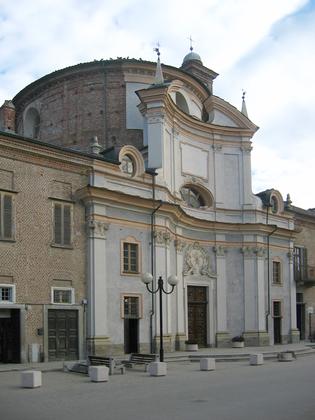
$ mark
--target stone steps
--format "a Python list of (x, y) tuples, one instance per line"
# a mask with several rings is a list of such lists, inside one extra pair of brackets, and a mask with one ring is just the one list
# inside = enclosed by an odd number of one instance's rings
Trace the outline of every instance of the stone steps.
[[(188, 361), (195, 362), (199, 362), (201, 358), (215, 358), (217, 362), (249, 361), (251, 354), (258, 353), (262, 353), (265, 360), (277, 360), (279, 351), (273, 351), (265, 352), (256, 348), (252, 352), (232, 353), (217, 353), (213, 352), (209, 353), (204, 353), (188, 354), (182, 355), (179, 353), (173, 355), (169, 354), (165, 356), (165, 361), (170, 363), (175, 362), (184, 362)], [(299, 349), (294, 349), (294, 352), (297, 357), (313, 354), (315, 354), (315, 348), (301, 348)], [(283, 349), (284, 352), (288, 350)]]

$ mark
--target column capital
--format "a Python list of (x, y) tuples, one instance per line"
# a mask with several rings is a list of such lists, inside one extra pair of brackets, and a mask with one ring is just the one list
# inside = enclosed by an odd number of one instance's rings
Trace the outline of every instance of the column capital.
[(90, 237), (101, 239), (106, 239), (106, 233), (109, 228), (109, 223), (99, 220), (95, 220), (94, 218), (90, 217), (87, 220), (87, 227)]
[(218, 257), (225, 257), (225, 256), (228, 251), (229, 250), (225, 247), (221, 245), (218, 246), (214, 246), (213, 248), (214, 254), (215, 252)]
[(176, 251), (179, 253), (182, 253), (184, 251), (186, 244), (185, 242), (179, 239), (175, 239), (174, 243)]

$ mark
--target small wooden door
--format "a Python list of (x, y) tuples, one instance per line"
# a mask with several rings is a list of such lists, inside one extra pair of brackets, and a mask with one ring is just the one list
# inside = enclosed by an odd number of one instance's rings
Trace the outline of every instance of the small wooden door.
[(193, 286), (188, 286), (187, 295), (188, 293), (188, 339), (197, 343), (201, 347), (207, 347), (207, 305), (208, 304), (207, 297), (207, 287)]
[(79, 358), (78, 351), (78, 310), (56, 310), (48, 310), (48, 350), (49, 360), (75, 360)]

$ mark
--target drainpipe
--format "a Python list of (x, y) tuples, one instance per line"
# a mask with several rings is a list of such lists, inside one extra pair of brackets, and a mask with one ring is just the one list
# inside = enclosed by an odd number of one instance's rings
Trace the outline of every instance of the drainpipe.
[[(152, 212), (151, 215), (151, 221), (150, 225), (151, 229), (151, 273), (154, 279), (155, 273), (155, 241), (154, 232), (155, 218), (155, 214), (163, 204), (161, 200), (159, 204)], [(153, 293), (151, 296), (151, 300), (150, 323), (150, 352), (155, 354), (155, 348), (153, 340), (153, 318), (155, 314), (155, 301), (154, 299), (155, 297)], [(152, 178), (152, 196), (153, 204), (155, 201), (155, 178), (157, 174), (154, 170), (151, 172)]]

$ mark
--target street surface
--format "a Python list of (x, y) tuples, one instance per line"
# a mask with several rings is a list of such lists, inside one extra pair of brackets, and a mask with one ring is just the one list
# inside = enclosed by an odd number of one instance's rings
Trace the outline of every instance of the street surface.
[(151, 377), (141, 369), (127, 371), (126, 375), (114, 374), (108, 383), (93, 383), (84, 375), (60, 372), (43, 372), (43, 387), (35, 389), (24, 389), (20, 387), (20, 372), (0, 372), (0, 420), (7, 420), (128, 420), (263, 420), (315, 420), (315, 355), (309, 355), (292, 362), (267, 361), (261, 366), (249, 366), (248, 362), (216, 363), (216, 371), (208, 372), (199, 372), (199, 363), (169, 363), (167, 377)]

